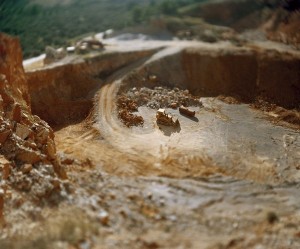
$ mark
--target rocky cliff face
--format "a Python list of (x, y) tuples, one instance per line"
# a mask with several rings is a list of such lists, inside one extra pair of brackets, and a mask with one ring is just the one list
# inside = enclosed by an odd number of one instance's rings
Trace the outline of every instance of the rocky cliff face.
[[(0, 173), (1, 171), (0, 180), (8, 181), (9, 185), (24, 190), (30, 190), (34, 183), (24, 186), (25, 176), (30, 173), (40, 169), (43, 165), (47, 165), (61, 177), (65, 178), (66, 175), (57, 161), (54, 140), (54, 134), (49, 125), (38, 117), (31, 113), (27, 82), (22, 64), (22, 53), (19, 40), (0, 33)], [(0, 204), (0, 210), (2, 205)], [(1, 191), (2, 183), (0, 189)]]
[[(4, 93), (5, 91), (6, 95), (10, 95), (20, 104), (29, 108), (29, 102), (28, 87), (26, 81), (26, 79), (22, 65), (22, 60), (23, 60), (21, 47), (18, 39), (10, 37), (0, 32), (0, 71), (1, 75), (0, 79), (1, 85), (1, 96), (5, 98)], [(3, 100), (7, 103), (6, 99)], [(7, 92), (11, 92), (9, 94)]]

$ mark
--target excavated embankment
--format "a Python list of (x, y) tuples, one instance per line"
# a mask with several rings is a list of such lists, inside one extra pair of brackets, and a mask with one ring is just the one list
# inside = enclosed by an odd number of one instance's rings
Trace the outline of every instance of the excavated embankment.
[(32, 111), (53, 126), (58, 126), (72, 123), (84, 119), (89, 113), (93, 106), (93, 98), (95, 94), (105, 83), (105, 79), (114, 72), (127, 65), (152, 54), (152, 50), (148, 51), (131, 52), (117, 53), (112, 53), (96, 56), (88, 59), (76, 61), (65, 65), (55, 66), (50, 66), (43, 69), (27, 72), (27, 76), (29, 88), (29, 92), (32, 103)]
[[(278, 105), (288, 108), (295, 108), (299, 106), (300, 100), (300, 57), (287, 53), (282, 53), (272, 50), (233, 48), (224, 49), (215, 47), (209, 49), (195, 48), (179, 49), (176, 53), (172, 47), (169, 54), (157, 54), (157, 59), (153, 59), (132, 73), (128, 73), (128, 84), (124, 85), (125, 88), (131, 85), (138, 86), (153, 86), (157, 85), (178, 86), (189, 89), (193, 94), (212, 97), (220, 95), (227, 95), (236, 97), (242, 101), (251, 102), (258, 96)], [(52, 125), (61, 125), (79, 121), (88, 115), (93, 106), (93, 98), (96, 92), (105, 84), (107, 77), (121, 68), (143, 59), (147, 59), (155, 51), (147, 51), (123, 52), (115, 52), (97, 56), (65, 65), (49, 66), (43, 69), (27, 72), (27, 76), (33, 112)], [(157, 75), (158, 82), (147, 81), (151, 74)]]
[[(170, 55), (161, 54), (157, 56), (157, 59), (150, 61), (142, 68), (138, 71), (136, 76), (132, 74), (128, 79), (128, 86), (141, 86), (145, 85), (150, 86), (164, 84), (168, 86), (179, 86), (184, 89), (186, 88), (196, 95), (211, 97), (222, 95), (232, 96), (246, 102), (250, 102), (254, 101), (256, 97), (262, 97), (272, 103), (288, 108), (295, 108), (299, 107), (300, 101), (300, 56), (296, 56), (288, 53), (281, 53), (277, 51), (271, 50), (241, 49), (237, 48), (217, 49), (189, 48), (173, 53), (170, 49)], [(146, 79), (152, 74), (156, 75), (159, 81), (155, 82), (151, 81), (131, 80), (135, 78)]]

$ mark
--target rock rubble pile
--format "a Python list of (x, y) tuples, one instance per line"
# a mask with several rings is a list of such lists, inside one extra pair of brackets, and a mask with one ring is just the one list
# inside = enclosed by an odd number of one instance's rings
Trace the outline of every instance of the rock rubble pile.
[[(67, 177), (65, 172), (57, 159), (54, 138), (54, 133), (48, 124), (35, 115), (31, 113), (27, 82), (22, 65), (22, 54), (19, 40), (0, 33), (0, 189), (3, 193), (2, 202), (7, 194), (8, 186), (21, 191), (32, 191), (36, 193), (36, 196), (40, 197), (58, 187), (57, 183), (58, 177), (63, 178)], [(3, 204), (0, 203), (0, 219), (2, 215)], [(46, 184), (50, 185), (46, 188), (41, 187)]]
[(143, 125), (144, 122), (143, 117), (133, 113), (138, 111), (138, 107), (142, 106), (146, 106), (151, 109), (170, 108), (176, 109), (181, 106), (202, 106), (202, 103), (199, 98), (190, 94), (188, 90), (182, 90), (176, 87), (172, 89), (165, 87), (156, 87), (152, 89), (145, 87), (138, 88), (134, 87), (126, 92), (120, 95), (117, 100), (118, 114), (119, 119), (128, 127)]
[(143, 125), (144, 123), (144, 119), (140, 116), (132, 113), (138, 111), (138, 106), (136, 102), (123, 95), (118, 97), (117, 104), (118, 110), (119, 108), (118, 115), (119, 119), (122, 121), (125, 126), (129, 127)]
[(146, 105), (148, 107), (152, 109), (167, 108), (176, 108), (182, 105), (187, 107), (190, 106), (203, 106), (199, 98), (199, 97), (191, 95), (188, 90), (183, 90), (176, 87), (172, 89), (165, 87), (156, 87), (152, 89), (145, 87), (138, 89), (134, 87), (134, 88), (129, 89), (125, 95), (128, 98), (137, 103), (138, 106)]
[(152, 109), (167, 108), (176, 108), (182, 105), (187, 107), (188, 106), (203, 106), (199, 98), (190, 94), (189, 90), (183, 90), (176, 87), (172, 89), (165, 87), (160, 87), (160, 86), (152, 89), (145, 87), (138, 88), (134, 87), (128, 90), (125, 94), (126, 97), (137, 103), (138, 106), (146, 105), (148, 107)]

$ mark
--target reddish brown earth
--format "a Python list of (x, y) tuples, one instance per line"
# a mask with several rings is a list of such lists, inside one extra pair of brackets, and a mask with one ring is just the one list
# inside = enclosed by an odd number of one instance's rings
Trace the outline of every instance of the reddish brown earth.
[[(2, 180), (7, 181), (7, 184), (3, 183), (4, 198), (12, 187), (23, 189), (22, 181), (18, 175), (22, 172), (26, 171), (26, 173), (30, 172), (33, 167), (38, 170), (45, 165), (55, 171), (57, 175), (53, 173), (48, 179), (59, 176), (65, 178), (66, 174), (60, 164), (56, 157), (56, 152), (54, 140), (54, 132), (47, 123), (31, 113), (31, 102), (28, 90), (27, 79), (22, 64), (22, 53), (19, 41), (15, 38), (0, 34), (0, 49), (1, 53), (0, 76), (0, 92), (1, 96), (0, 101), (0, 105), (1, 115), (0, 120), (1, 128), (0, 135), (2, 168)], [(43, 176), (39, 176), (40, 180), (43, 181)]]

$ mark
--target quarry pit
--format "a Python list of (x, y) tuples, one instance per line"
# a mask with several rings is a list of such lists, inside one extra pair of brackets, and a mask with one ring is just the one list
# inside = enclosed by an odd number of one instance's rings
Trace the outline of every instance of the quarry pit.
[[(86, 244), (93, 248), (300, 248), (300, 243), (300, 184), (300, 118), (299, 114), (300, 92), (300, 53), (274, 43), (251, 44), (241, 47), (225, 42), (213, 44), (189, 41), (112, 41), (104, 52), (78, 56), (70, 56), (62, 61), (44, 66), (38, 61), (24, 64), (32, 113), (48, 123), (54, 131), (57, 158), (69, 179), (61, 182), (65, 194), (59, 202), (55, 202), (55, 212), (50, 208), (29, 209), (24, 205), (20, 205), (20, 209), (6, 214), (6, 222), (12, 224), (21, 214), (26, 214), (24, 221), (33, 225), (25, 234), (12, 225), (7, 228), (5, 237), (14, 229), (14, 236), (24, 242), (21, 237), (39, 233), (38, 239), (43, 246), (51, 240), (55, 248), (68, 248), (69, 242), (81, 248)], [(126, 127), (118, 117), (117, 98), (132, 89), (139, 95), (143, 88), (185, 91), (201, 101), (201, 106), (187, 106), (196, 113), (194, 119), (179, 114), (178, 109), (166, 108), (167, 112), (179, 118), (180, 127), (175, 129), (167, 127), (159, 128), (155, 121), (156, 110), (144, 104), (139, 105), (135, 113), (145, 120), (142, 126)], [(71, 233), (60, 238), (55, 229), (61, 230), (69, 224)], [(7, 205), (15, 205), (15, 200), (11, 199)], [(39, 227), (42, 223), (46, 227), (43, 232)], [(8, 241), (1, 244), (10, 245)], [(32, 246), (32, 240), (27, 245)]]

